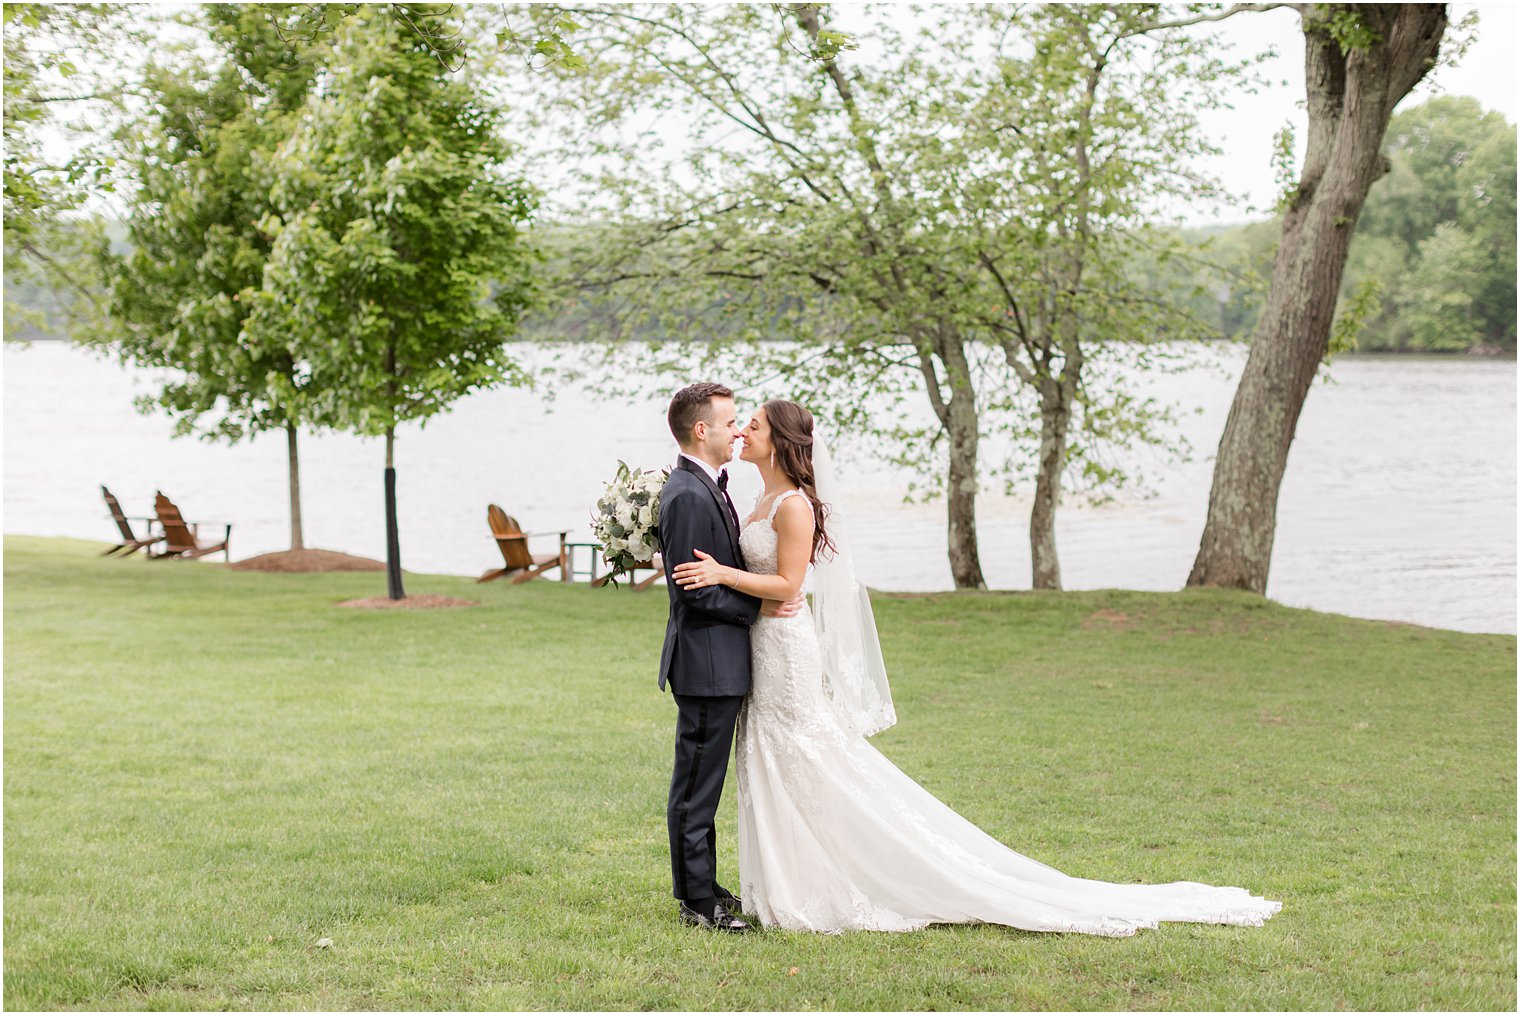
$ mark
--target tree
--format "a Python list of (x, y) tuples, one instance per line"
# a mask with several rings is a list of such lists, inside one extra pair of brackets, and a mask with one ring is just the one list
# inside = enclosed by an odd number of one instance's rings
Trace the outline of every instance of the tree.
[[(82, 310), (92, 309), (99, 294), (81, 279), (74, 260), (96, 236), (63, 218), (81, 206), (89, 194), (109, 190), (110, 155), (96, 146), (85, 146), (62, 162), (49, 158), (42, 143), (42, 128), (65, 126), (59, 111), (119, 100), (125, 89), (116, 79), (120, 52), (130, 51), (136, 36), (125, 16), (129, 4), (9, 3), (4, 9), (4, 227), (7, 270), (69, 293), (65, 306), (79, 304)], [(8, 327), (20, 323), (9, 300), (6, 305)]]
[(1264, 593), (1270, 566), (1278, 494), (1298, 418), (1314, 375), (1330, 347), (1337, 298), (1353, 233), (1371, 185), (1389, 168), (1381, 146), (1394, 106), (1429, 72), (1448, 23), (1444, 4), (1299, 4), (1304, 36), (1309, 125), (1302, 172), (1287, 198), (1271, 285), (1219, 446), (1204, 533), (1187, 585), (1236, 587)]
[[(552, 11), (591, 25), (581, 50), (592, 73), (570, 80), (567, 105), (597, 126), (638, 110), (679, 108), (697, 118), (688, 165), (662, 177), (645, 160), (642, 142), (614, 142), (596, 150), (626, 163), (593, 179), (611, 205), (604, 225), (585, 224), (582, 243), (563, 252), (565, 289), (613, 309), (625, 334), (654, 338), (694, 334), (724, 342), (782, 336), (807, 344), (802, 354), (755, 342), (745, 349), (747, 374), (777, 372), (776, 388), (892, 444), (906, 461), (935, 466), (945, 494), (950, 571), (957, 587), (983, 587), (974, 516), (988, 429), (1020, 448), (1004, 465), (1014, 475), (1033, 461), (1037, 493), (1030, 529), (1037, 587), (1059, 587), (1053, 516), (1064, 475), (1074, 467), (1094, 487), (1110, 487), (1126, 477), (1105, 466), (1097, 450), (1106, 442), (1154, 441), (1159, 408), (1091, 381), (1083, 366), (1125, 348), (1150, 358), (1149, 340), (1199, 333), (1198, 323), (1147, 293), (1123, 269), (1138, 248), (1163, 241), (1142, 226), (1151, 200), (1199, 188), (1182, 166), (1201, 146), (1191, 113), (1213, 101), (1209, 86), (1229, 70), (1204, 56), (1204, 44), (1178, 35), (1147, 39), (1144, 19), (1124, 5), (1046, 5), (1027, 11), (941, 11), (942, 25), (914, 40), (899, 39), (885, 22), (867, 32), (838, 30), (830, 9), (807, 4), (784, 9), (785, 22), (761, 8), (562, 6)], [(909, 394), (927, 398), (934, 422), (925, 431), (867, 407), (870, 399), (899, 400)], [(1004, 38), (974, 60), (947, 59), (937, 39)], [(883, 56), (870, 61), (852, 58), (840, 40), (870, 37)]]
[(257, 178), (259, 168), (291, 130), (293, 113), (303, 102), (323, 56), (323, 45), (286, 46), (262, 5), (208, 5), (201, 17), (221, 59), (213, 66), (196, 63), (182, 70), (150, 66), (142, 87), (150, 102), (144, 118), (123, 133), (123, 164), (133, 185), (127, 192), (126, 251), (100, 250), (101, 271), (109, 286), (105, 321), (81, 336), (87, 343), (109, 349), (124, 362), (174, 372), (159, 393), (138, 399), (142, 411), (165, 410), (176, 422), (176, 432), (234, 441), (279, 428), (286, 432), (292, 550), (303, 549), (297, 428), (303, 420), (304, 377), (288, 335), (248, 335), (244, 325), (263, 281), (272, 238), (258, 225), (271, 211), (268, 189)]
[[(1187, 311), (1187, 294), (1151, 295), (1132, 269), (1137, 253), (1145, 251), (1163, 262), (1180, 252), (1176, 238), (1144, 226), (1158, 197), (1186, 195), (1194, 201), (1219, 195), (1218, 187), (1187, 172), (1192, 158), (1209, 150), (1199, 134), (1195, 111), (1213, 103), (1204, 96), (1233, 70), (1212, 58), (1207, 41), (1164, 30), (1152, 9), (1130, 5), (1049, 4), (1037, 14), (1013, 13), (1003, 26), (1006, 36), (1022, 36), (1031, 51), (1024, 59), (1002, 58), (1002, 88), (990, 93), (994, 137), (1006, 139), (1011, 174), (997, 181), (1021, 197), (1031, 250), (1021, 256), (1000, 251), (1001, 270), (989, 269), (1007, 302), (1010, 326), (998, 329), (996, 339), (1010, 370), (1039, 400), (1038, 469), (1029, 529), (1034, 588), (1061, 588), (1054, 522), (1076, 413), (1084, 412), (1089, 431), (1113, 426), (1113, 435), (1131, 434), (1147, 414), (1121, 396), (1096, 402), (1084, 383), (1083, 368), (1089, 355), (1103, 352), (1103, 340), (1125, 339), (1144, 354), (1148, 339), (1201, 337), (1207, 328)], [(1140, 366), (1153, 365), (1156, 356), (1141, 355)], [(1088, 470), (1102, 468), (1089, 456)]]
[[(1382, 146), (1391, 168), (1369, 192), (1346, 261), (1337, 313), (1344, 337), (1361, 295), (1375, 289), (1376, 309), (1365, 315), (1354, 341), (1358, 350), (1471, 351), (1513, 348), (1515, 341), (1515, 126), (1469, 96), (1438, 96), (1393, 114)], [(1148, 258), (1142, 267), (1153, 290), (1165, 291), (1194, 274), (1196, 257), (1231, 266), (1229, 284), (1207, 295), (1196, 311), (1201, 315), (1218, 314), (1219, 327), (1228, 336), (1248, 336), (1254, 331), (1281, 229), (1281, 220), (1273, 219), (1238, 226), (1190, 231), (1186, 234), (1196, 253), (1191, 258), (1175, 260), (1170, 270)], [(1449, 258), (1423, 265), (1419, 249), (1444, 225), (1477, 242), (1484, 253), (1473, 275), (1451, 272)], [(1412, 326), (1432, 305), (1453, 300), (1464, 300), (1462, 339), (1424, 327), (1417, 337)], [(1431, 287), (1435, 277), (1462, 288), (1446, 290)], [(1449, 251), (1452, 236), (1442, 244)]]
[[(324, 4), (270, 5), (279, 11), (272, 16), (280, 26), (281, 37), (289, 42), (311, 42), (331, 33), (360, 11), (380, 11), (418, 44), (427, 48), (450, 72), (462, 69), (470, 55), (469, 38), (457, 15), (468, 14), (468, 5), (395, 3), (377, 4), (328, 3)], [(561, 18), (536, 16), (530, 11), (525, 18), (519, 11), (515, 18), (510, 5), (500, 5), (493, 35), (498, 49), (523, 57), (530, 65), (546, 66), (552, 63), (566, 69), (580, 69), (585, 64), (565, 39), (578, 25)]]
[(1481, 240), (1450, 223), (1442, 223), (1419, 245), (1415, 269), (1411, 274), (1407, 312), (1412, 340), (1420, 348), (1436, 351), (1466, 350), (1481, 343), (1484, 336), (1481, 322), (1477, 320), (1475, 306), (1487, 259)]
[[(1412, 258), (1420, 258), (1414, 277), (1416, 286), (1429, 285), (1424, 269), (1450, 274), (1454, 267), (1455, 229), (1472, 249), (1469, 274), (1446, 275), (1454, 284), (1461, 281), (1471, 302), (1464, 315), (1469, 342), (1459, 346), (1453, 332), (1445, 332), (1440, 348), (1468, 348), (1475, 345), (1514, 346), (1516, 305), (1516, 128), (1495, 111), (1484, 110), (1476, 98), (1442, 95), (1396, 115), (1391, 122), (1386, 147), (1396, 171), (1406, 166), (1421, 182), (1420, 200), (1413, 202), (1423, 213), (1422, 230), (1403, 236)], [(1385, 204), (1381, 184), (1368, 198), (1369, 207), (1380, 208)], [(1444, 225), (1452, 227), (1435, 247), (1427, 265), (1427, 248)]]
[[(1342, 301), (1369, 279), (1382, 283), (1382, 311), (1367, 323), (1359, 348), (1459, 351), (1485, 347), (1513, 347), (1515, 335), (1515, 127), (1471, 97), (1439, 96), (1392, 116), (1384, 145), (1391, 171), (1370, 191), (1350, 250), (1342, 290)], [(1460, 325), (1450, 313), (1433, 313), (1438, 305), (1451, 309), (1460, 303)], [(1471, 256), (1457, 256), (1457, 246), (1469, 251)], [(1435, 326), (1442, 319), (1453, 327)]]
[(532, 252), (519, 231), (535, 204), (528, 187), (505, 172), (509, 148), (498, 135), (500, 113), (466, 83), (450, 77), (428, 46), (381, 12), (361, 10), (335, 29), (332, 62), (300, 110), (299, 124), (267, 164), (268, 184), (275, 211), (261, 223), (274, 242), (244, 330), (251, 345), (289, 343), (299, 367), (296, 383), (273, 377), (271, 387), (282, 395), (299, 383), (307, 417), (312, 423), (385, 437), (385, 490), (389, 595), (404, 599), (395, 495), (395, 430), (399, 423), (430, 418), (473, 389), (528, 380), (504, 347), (532, 293)]
[(1517, 238), (1515, 229), (1517, 204), (1517, 161), (1516, 126), (1501, 122), (1474, 149), (1457, 174), (1462, 185), (1459, 203), (1459, 223), (1484, 246), (1487, 265), (1476, 301), (1477, 315), (1484, 329), (1486, 343), (1514, 350), (1517, 337)]

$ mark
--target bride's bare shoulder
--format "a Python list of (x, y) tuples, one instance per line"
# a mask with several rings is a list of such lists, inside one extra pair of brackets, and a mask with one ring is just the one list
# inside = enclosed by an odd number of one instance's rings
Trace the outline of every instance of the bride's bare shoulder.
[(777, 505), (773, 520), (778, 532), (784, 529), (805, 527), (810, 530), (814, 524), (812, 507), (805, 495), (801, 495), (799, 490), (796, 495), (785, 495)]

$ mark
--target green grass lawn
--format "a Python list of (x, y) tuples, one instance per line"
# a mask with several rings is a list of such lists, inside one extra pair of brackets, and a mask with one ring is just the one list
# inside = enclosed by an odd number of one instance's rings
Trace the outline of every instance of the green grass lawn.
[[(1013, 848), (1078, 876), (1120, 881), (1240, 884), (1285, 904), (1263, 929), (1167, 924), (1125, 940), (1036, 934), (989, 926), (939, 927), (911, 934), (709, 936), (678, 925), (670, 892), (664, 812), (675, 708), (654, 686), (666, 594), (411, 576), (407, 589), (481, 599), (474, 609), (396, 612), (337, 609), (340, 599), (383, 594), (384, 576), (233, 573), (218, 565), (102, 560), (97, 544), (9, 536), (5, 541), (5, 1004), (6, 1008), (787, 1009), (1513, 1009), (1515, 1005), (1515, 641), (1292, 610), (1244, 594), (1106, 592), (877, 596), (877, 616), (901, 722), (874, 743), (926, 787)], [(720, 818), (726, 883), (738, 884), (732, 780)]]

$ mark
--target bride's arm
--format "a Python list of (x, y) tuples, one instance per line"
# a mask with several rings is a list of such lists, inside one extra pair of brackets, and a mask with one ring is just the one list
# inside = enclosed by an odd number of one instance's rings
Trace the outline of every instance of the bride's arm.
[(696, 551), (699, 560), (677, 566), (673, 576), (681, 588), (690, 589), (714, 585), (724, 585), (757, 598), (784, 601), (793, 599), (801, 590), (811, 554), (814, 524), (810, 506), (800, 497), (788, 497), (778, 508), (772, 523), (777, 533), (778, 575), (756, 574), (719, 564), (701, 550)]

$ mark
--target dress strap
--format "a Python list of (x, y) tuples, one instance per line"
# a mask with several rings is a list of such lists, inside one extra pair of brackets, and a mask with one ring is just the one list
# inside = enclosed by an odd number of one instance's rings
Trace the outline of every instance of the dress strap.
[[(767, 517), (767, 522), (772, 522), (781, 503), (788, 498), (795, 495), (801, 495), (801, 491), (796, 489), (786, 491), (777, 496), (773, 502)], [(811, 504), (804, 496), (804, 502), (808, 507), (811, 514), (813, 509)]]

